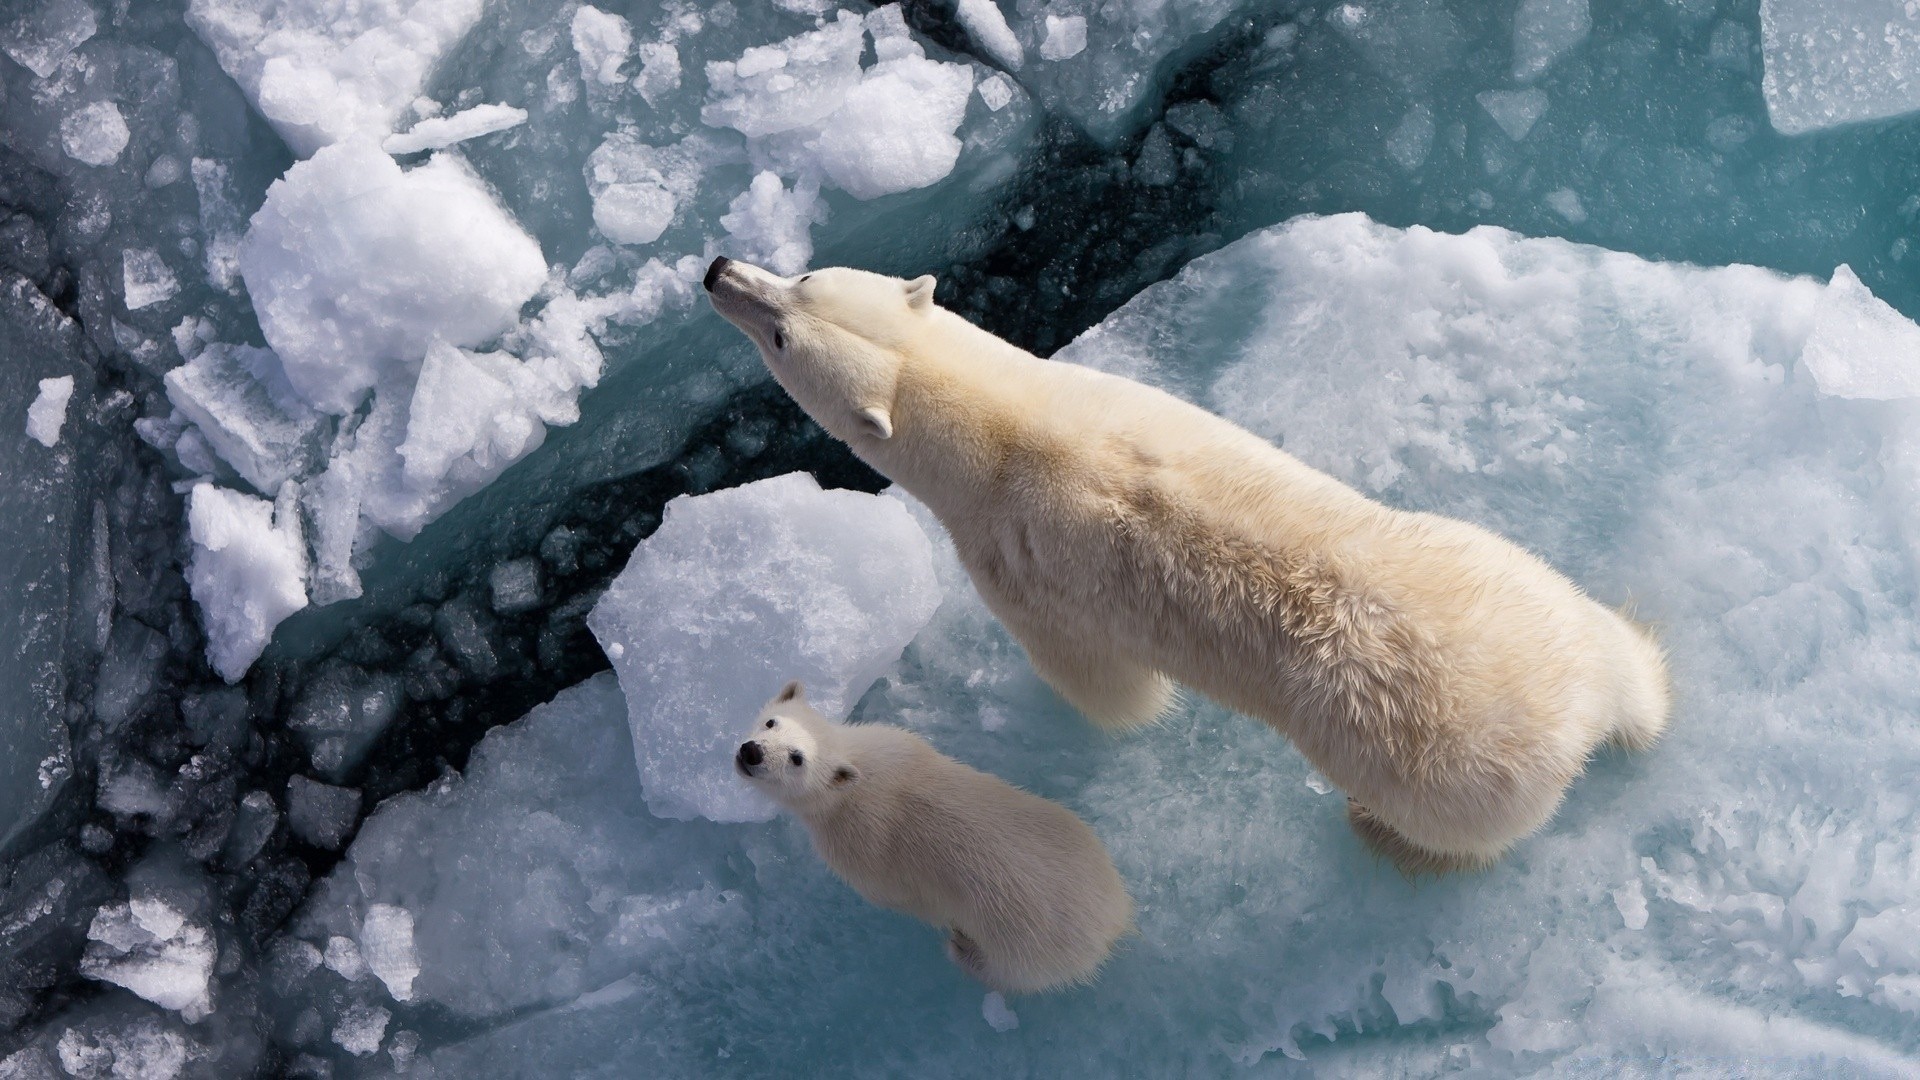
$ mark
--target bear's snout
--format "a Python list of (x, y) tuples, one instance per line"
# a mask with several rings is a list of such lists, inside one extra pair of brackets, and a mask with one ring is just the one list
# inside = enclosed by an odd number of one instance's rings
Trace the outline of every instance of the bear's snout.
[(730, 264), (731, 260), (724, 256), (717, 256), (710, 265), (703, 279), (703, 288), (709, 292), (713, 291), (716, 283), (726, 267)]
[(743, 776), (751, 776), (753, 768), (761, 764), (764, 759), (764, 754), (761, 744), (757, 741), (749, 741), (742, 744), (737, 751), (735, 760), (736, 766)]

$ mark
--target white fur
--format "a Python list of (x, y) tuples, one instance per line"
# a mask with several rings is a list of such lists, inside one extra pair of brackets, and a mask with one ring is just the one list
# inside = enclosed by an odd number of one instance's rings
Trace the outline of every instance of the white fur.
[(869, 902), (910, 914), (949, 931), (948, 956), (989, 988), (1006, 993), (1042, 991), (1091, 980), (1117, 938), (1131, 929), (1131, 900), (1101, 841), (1077, 816), (1058, 805), (942, 755), (918, 735), (889, 725), (837, 725), (810, 708), (798, 683), (793, 683), (765, 707), (748, 736), (761, 760), (735, 759), (741, 774), (802, 821), (822, 858)]
[(790, 280), (735, 262), (715, 273), (713, 305), (757, 343), (773, 376), (826, 429), (937, 514), (985, 601), (1026, 648), (1038, 673), (1094, 721), (1121, 729), (1155, 720), (1183, 684), (1273, 725), (1348, 794), (1355, 831), (1407, 870), (1440, 870), (1489, 862), (1548, 820), (1597, 744), (1649, 747), (1666, 727), (1669, 691), (1662, 653), (1647, 635), (1526, 551), (1475, 525), (1380, 505), (1221, 418), (1135, 381), (1035, 357), (929, 302), (931, 279), (908, 283), (856, 270), (831, 268)]

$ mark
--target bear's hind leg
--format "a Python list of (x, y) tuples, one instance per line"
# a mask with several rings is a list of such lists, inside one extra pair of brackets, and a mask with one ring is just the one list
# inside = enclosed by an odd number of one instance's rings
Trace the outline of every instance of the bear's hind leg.
[(1405, 876), (1438, 875), (1484, 867), (1489, 860), (1477, 857), (1436, 852), (1417, 846), (1356, 800), (1348, 798), (1348, 814), (1350, 826), (1364, 845), (1373, 852), (1390, 860)]
[(1115, 654), (1095, 655), (1053, 638), (1026, 634), (1014, 631), (1028, 654), (1031, 664), (1044, 681), (1091, 721), (1105, 729), (1128, 730), (1152, 724), (1177, 702), (1177, 685), (1161, 673)]

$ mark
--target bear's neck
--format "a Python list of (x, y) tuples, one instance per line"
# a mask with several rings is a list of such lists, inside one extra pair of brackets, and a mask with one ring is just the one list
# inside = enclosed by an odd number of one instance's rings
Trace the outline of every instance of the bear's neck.
[(933, 331), (924, 337), (925, 347), (912, 348), (900, 371), (892, 407), (895, 437), (884, 441), (865, 439), (854, 445), (855, 452), (884, 475), (904, 487), (938, 515), (978, 513), (992, 497), (979, 479), (994, 475), (1012, 446), (1044, 438), (1045, 395), (1052, 365), (944, 310), (935, 310)]

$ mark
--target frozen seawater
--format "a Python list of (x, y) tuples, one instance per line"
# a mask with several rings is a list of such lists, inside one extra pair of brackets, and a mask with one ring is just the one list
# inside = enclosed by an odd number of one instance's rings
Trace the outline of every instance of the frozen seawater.
[(1762, 0), (1760, 7), (1765, 70), (1763, 85), (1769, 114), (1775, 129), (1789, 135), (1920, 111), (1920, 10), (1902, 0)]
[(635, 753), (648, 807), (659, 817), (743, 821), (768, 820), (777, 808), (739, 782), (730, 760), (743, 726), (788, 680), (799, 679), (823, 714), (840, 718), (892, 662), (931, 616), (941, 596), (925, 534), (896, 498), (846, 491), (826, 491), (802, 472), (670, 503), (659, 530), (642, 542), (587, 621), (613, 662), (628, 697)]
[[(1344, 217), (1301, 219), (1241, 240), (1145, 292), (1060, 356), (1145, 378), (1225, 413), (1388, 502), (1455, 514), (1502, 529), (1658, 627), (1674, 657), (1679, 703), (1672, 735), (1648, 755), (1597, 759), (1551, 826), (1487, 872), (1409, 884), (1373, 861), (1346, 829), (1343, 803), (1277, 735), (1204, 702), (1125, 739), (1099, 734), (1051, 695), (979, 602), (926, 511), (945, 602), (855, 716), (921, 730), (944, 750), (1073, 807), (1106, 839), (1141, 908), (1140, 928), (1089, 989), (995, 1005), (948, 965), (924, 927), (869, 906), (825, 875), (792, 822), (726, 827), (647, 816), (631, 773), (606, 765), (626, 752), (622, 702), (604, 675), (490, 737), (465, 776), (383, 806), (299, 925), (304, 941), (355, 936), (369, 902), (414, 913), (422, 998), (500, 1021), (456, 1040), (372, 989), (304, 990), (322, 1013), (371, 1000), (423, 1035), (420, 1055), (436, 1076), (582, 1070), (644, 1060), (673, 1073), (725, 1056), (730, 1068), (898, 1075), (952, 1067), (1072, 1075), (1219, 1074), (1299, 1065), (1325, 1075), (1652, 1075), (1678, 1062), (1718, 1062), (1717, 1070), (1896, 1076), (1912, 1072), (1913, 889), (1920, 884), (1912, 801), (1889, 797), (1920, 752), (1904, 733), (1919, 684), (1909, 483), (1881, 466), (1920, 404), (1834, 397), (1807, 364), (1831, 326), (1844, 327), (1864, 370), (1910, 371), (1909, 324), (1889, 318), (1842, 273), (1830, 284), (1747, 267), (1697, 268), (1487, 229), (1456, 236)], [(471, 930), (511, 919), (570, 928), (562, 936)], [(681, 876), (670, 886), (628, 884), (636, 868)], [(476, 938), (515, 942), (512, 962), (474, 946)]]

